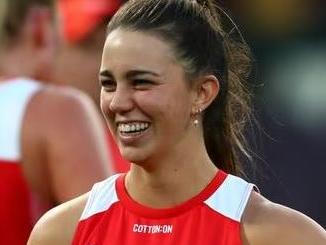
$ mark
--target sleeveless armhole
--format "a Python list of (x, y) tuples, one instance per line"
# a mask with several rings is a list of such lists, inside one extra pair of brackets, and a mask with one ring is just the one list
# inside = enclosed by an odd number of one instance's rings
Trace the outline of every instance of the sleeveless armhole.
[(1, 93), (0, 102), (1, 105), (0, 110), (1, 119), (0, 122), (0, 159), (10, 161), (16, 161), (20, 160), (21, 156), (21, 130), (24, 116), (28, 105), (33, 95), (41, 89), (43, 85), (36, 81), (28, 79), (22, 78), (18, 78), (16, 79), (10, 80), (0, 85), (0, 95)]
[(246, 208), (250, 198), (251, 194), (253, 190), (257, 190), (258, 189), (254, 184), (248, 183), (246, 190), (244, 191), (242, 201), (240, 203), (237, 216), (237, 220), (240, 222), (241, 222), (243, 214), (244, 214), (245, 208)]
[(255, 187), (255, 185), (251, 184), (240, 178), (229, 174), (221, 185), (210, 198), (205, 201), (208, 206), (217, 212), (235, 221), (240, 222), (252, 191)]

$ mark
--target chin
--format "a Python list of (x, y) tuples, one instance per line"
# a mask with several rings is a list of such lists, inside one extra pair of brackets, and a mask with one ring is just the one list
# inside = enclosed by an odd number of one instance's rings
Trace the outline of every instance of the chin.
[(127, 148), (127, 149), (123, 147), (124, 148), (120, 148), (121, 155), (128, 161), (141, 166), (142, 165), (146, 162), (149, 157), (148, 158), (148, 154), (145, 153), (144, 150), (138, 149), (130, 149), (130, 147)]
[(146, 157), (139, 154), (122, 153), (123, 158), (129, 161), (130, 162), (134, 163), (138, 165), (141, 165), (142, 162), (146, 161), (147, 158)]

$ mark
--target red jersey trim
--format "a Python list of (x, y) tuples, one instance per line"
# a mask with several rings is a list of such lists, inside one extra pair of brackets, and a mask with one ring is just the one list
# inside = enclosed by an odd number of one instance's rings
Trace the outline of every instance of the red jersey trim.
[(9, 160), (1, 159), (0, 157), (0, 164), (20, 164), (20, 160)]
[(215, 176), (211, 181), (206, 187), (206, 188), (197, 195), (184, 203), (171, 208), (158, 209), (147, 207), (133, 200), (129, 195), (125, 187), (125, 178), (126, 174), (120, 175), (116, 182), (116, 186), (117, 194), (118, 198), (125, 207), (132, 212), (143, 217), (148, 218), (156, 218), (154, 219), (163, 218), (167, 218), (179, 215), (189, 210), (197, 205), (201, 204), (213, 194), (220, 186), (226, 178), (227, 174), (220, 169)]

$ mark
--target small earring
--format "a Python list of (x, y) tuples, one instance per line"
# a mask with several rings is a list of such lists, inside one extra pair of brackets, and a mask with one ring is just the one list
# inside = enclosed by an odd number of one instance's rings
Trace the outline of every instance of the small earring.
[(202, 110), (200, 107), (199, 110), (198, 108), (194, 114), (195, 118), (193, 122), (194, 126), (197, 127), (199, 123), (198, 117), (200, 113), (201, 115)]
[(197, 127), (199, 123), (198, 119), (195, 119), (193, 122), (195, 127)]

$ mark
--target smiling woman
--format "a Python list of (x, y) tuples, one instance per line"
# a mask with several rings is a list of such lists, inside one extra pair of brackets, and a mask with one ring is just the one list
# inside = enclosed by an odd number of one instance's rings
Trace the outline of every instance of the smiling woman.
[[(197, 137), (195, 138), (193, 133), (199, 129), (194, 129), (189, 116), (193, 107), (192, 102), (194, 94), (186, 83), (183, 69), (181, 65), (177, 63), (170, 46), (154, 36), (135, 31), (114, 30), (108, 37), (104, 49), (100, 80), (102, 85), (101, 100), (101, 107), (111, 131), (114, 135), (123, 156), (134, 163), (152, 168), (159, 168), (160, 164), (165, 165), (173, 162), (163, 158), (173, 156), (172, 152), (183, 152), (187, 150), (191, 139), (197, 145)], [(217, 80), (212, 79), (212, 83), (217, 93), (218, 85)], [(147, 126), (140, 129), (140, 125)], [(142, 63), (138, 57), (142, 57)], [(140, 130), (136, 130), (138, 124)]]
[[(255, 191), (253, 185), (236, 176), (241, 168), (239, 153), (248, 156), (242, 131), (250, 115), (249, 96), (244, 85), (244, 79), (250, 67), (249, 51), (244, 41), (239, 43), (231, 40), (230, 34), (224, 31), (218, 14), (210, 1), (172, 0), (133, 0), (124, 5), (110, 21), (100, 69), (101, 109), (123, 156), (132, 163), (130, 171), (126, 174), (113, 176), (95, 185), (90, 193), (63, 205), (45, 215), (35, 228), (29, 244), (67, 244), (80, 245), (84, 244), (123, 245), (158, 244), (227, 245), (312, 244), (321, 245), (326, 243), (326, 235), (320, 226), (302, 214), (268, 201)], [(65, 235), (61, 235), (62, 225), (66, 228)], [(304, 237), (301, 230), (305, 230)]]

